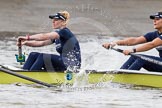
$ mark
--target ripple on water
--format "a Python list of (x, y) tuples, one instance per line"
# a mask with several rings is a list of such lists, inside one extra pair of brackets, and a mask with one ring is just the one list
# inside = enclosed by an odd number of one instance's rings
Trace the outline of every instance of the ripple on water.
[[(161, 90), (157, 89), (151, 89), (147, 88), (143, 89), (139, 88), (133, 88), (128, 86), (124, 86), (116, 84), (113, 84), (108, 82), (102, 87), (95, 86), (89, 85), (89, 88), (77, 88), (73, 87), (69, 88), (65, 87), (59, 89), (55, 89), (43, 87), (34, 87), (30, 85), (22, 85), (18, 86), (14, 84), (8, 85), (0, 85), (0, 103), (2, 108), (14, 107), (17, 108), (26, 108), (30, 107), (34, 108), (51, 108), (70, 107), (83, 108), (87, 107), (92, 108), (97, 108), (101, 107), (105, 108), (109, 107), (122, 108), (135, 108), (139, 107), (144, 108), (152, 107), (157, 108), (162, 106), (161, 100), (162, 96), (161, 94)], [(82, 60), (83, 62), (82, 67), (86, 69), (93, 69), (104, 70), (118, 68), (125, 61), (127, 57), (119, 53), (109, 50), (105, 50), (100, 44), (109, 40), (105, 39), (97, 40), (91, 39), (80, 43), (82, 51)], [(9, 42), (0, 41), (1, 64), (19, 65), (16, 63), (14, 55), (17, 53), (17, 48), (14, 41), (7, 41)], [(48, 46), (41, 48), (33, 48), (23, 47), (23, 51), (27, 53), (32, 52), (30, 51), (52, 52), (56, 53), (54, 50), (53, 46)]]

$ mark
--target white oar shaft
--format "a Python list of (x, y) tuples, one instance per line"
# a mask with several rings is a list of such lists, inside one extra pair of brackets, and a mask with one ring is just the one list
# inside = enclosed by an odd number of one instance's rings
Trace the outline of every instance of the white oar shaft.
[[(148, 62), (156, 64), (162, 66), (162, 62), (148, 57), (144, 56), (131, 53), (130, 54), (130, 55), (140, 58), (143, 60), (148, 61)], [(123, 53), (123, 50), (121, 49), (111, 47), (113, 48), (110, 48), (121, 53)]]
[(148, 61), (148, 62), (156, 64), (162, 66), (162, 62), (158, 61), (159, 60), (152, 59), (148, 57), (140, 55), (134, 54), (129, 54), (131, 55), (142, 59), (143, 60)]

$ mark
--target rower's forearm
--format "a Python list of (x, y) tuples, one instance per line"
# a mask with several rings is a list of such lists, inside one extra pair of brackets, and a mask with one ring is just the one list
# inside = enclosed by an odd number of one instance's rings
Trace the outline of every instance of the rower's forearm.
[(149, 42), (149, 43), (144, 44), (136, 48), (136, 52), (140, 52), (147, 51), (155, 47), (155, 45)]
[(114, 42), (118, 45), (127, 45), (126, 41), (124, 40), (119, 40)]
[(40, 41), (47, 40), (47, 36), (46, 38), (45, 34), (34, 34), (36, 35), (31, 35), (29, 36), (29, 40), (33, 40)]
[(115, 42), (117, 45), (128, 45), (126, 46), (136, 45), (137, 44), (134, 37), (131, 37), (123, 40), (119, 40)]
[(23, 44), (27, 46), (34, 47), (39, 47), (44, 46), (44, 45), (42, 41), (36, 41), (32, 40), (34, 41), (25, 41)]

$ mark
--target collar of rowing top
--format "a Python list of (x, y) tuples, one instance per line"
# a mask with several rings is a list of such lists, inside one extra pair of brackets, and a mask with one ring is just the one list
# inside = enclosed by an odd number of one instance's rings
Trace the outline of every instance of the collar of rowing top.
[(162, 36), (162, 33), (160, 33), (158, 32), (159, 35)]

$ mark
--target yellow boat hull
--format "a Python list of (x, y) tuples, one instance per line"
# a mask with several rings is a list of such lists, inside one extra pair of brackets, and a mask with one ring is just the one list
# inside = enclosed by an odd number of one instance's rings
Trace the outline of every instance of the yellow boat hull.
[[(110, 81), (111, 82), (123, 84), (129, 84), (143, 86), (155, 87), (162, 88), (162, 73), (154, 72), (142, 72), (138, 71), (122, 70), (109, 70), (111, 71), (103, 72), (99, 72), (93, 71), (86, 73), (87, 79), (88, 79), (88, 83), (93, 84), (95, 83), (106, 82)], [(26, 71), (18, 71), (20, 72), (14, 71), (22, 75), (38, 80), (48, 83), (58, 85), (69, 83), (67, 84), (73, 84), (78, 75), (78, 73), (72, 73), (72, 79), (68, 80), (67, 78), (67, 74), (63, 72), (42, 72), (36, 71), (32, 72)], [(32, 84), (33, 82), (5, 73), (0, 71), (0, 84), (6, 84), (19, 83)]]

